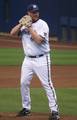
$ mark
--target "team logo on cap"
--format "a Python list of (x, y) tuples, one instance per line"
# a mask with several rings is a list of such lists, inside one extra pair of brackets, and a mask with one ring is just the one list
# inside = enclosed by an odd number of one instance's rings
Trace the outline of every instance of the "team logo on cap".
[(35, 5), (33, 5), (33, 8), (37, 8), (37, 6)]

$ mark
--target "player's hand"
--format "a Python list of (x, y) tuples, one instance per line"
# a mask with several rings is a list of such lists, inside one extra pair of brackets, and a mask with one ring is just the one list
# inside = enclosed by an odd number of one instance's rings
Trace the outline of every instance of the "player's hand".
[(27, 28), (31, 27), (32, 23), (32, 18), (28, 15), (26, 15), (22, 17), (19, 21), (19, 23), (23, 26), (27, 27)]

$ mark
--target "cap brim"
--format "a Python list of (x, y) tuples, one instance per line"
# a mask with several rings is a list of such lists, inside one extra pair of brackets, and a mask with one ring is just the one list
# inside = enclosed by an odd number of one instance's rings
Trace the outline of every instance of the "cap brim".
[(39, 12), (39, 10), (33, 10), (30, 12)]
[(27, 11), (34, 12), (39, 12), (39, 9), (31, 9), (33, 10), (29, 10)]

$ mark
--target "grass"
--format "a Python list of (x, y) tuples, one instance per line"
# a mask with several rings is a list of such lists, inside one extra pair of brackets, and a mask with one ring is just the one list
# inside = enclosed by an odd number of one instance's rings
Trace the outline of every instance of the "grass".
[(0, 65), (20, 65), (22, 62), (24, 55), (23, 54), (23, 50), (20, 48), (0, 48)]
[[(59, 105), (61, 114), (64, 115), (77, 115), (77, 88), (70, 88), (64, 89), (66, 88), (59, 88), (61, 89), (56, 89), (57, 94), (58, 98)], [(21, 101), (20, 90), (17, 88), (0, 88), (0, 111), (3, 112), (16, 112), (20, 110), (21, 108)], [(47, 112), (45, 113), (49, 112), (48, 101), (45, 94), (44, 90), (41, 88), (31, 88), (31, 92), (32, 106), (32, 112), (45, 112), (43, 113)]]
[(58, 99), (60, 107), (60, 111), (62, 115), (77, 115), (77, 103), (76, 105), (77, 99), (77, 94), (76, 96), (77, 92), (77, 88), (70, 88), (64, 89), (66, 88), (60, 88), (62, 89), (58, 89), (57, 93), (58, 95)]
[[(20, 48), (0, 48), (0, 65), (18, 65), (22, 64), (22, 61), (24, 57), (23, 50)], [(52, 50), (51, 55), (52, 60), (51, 60), (53, 65), (77, 65), (77, 50)]]
[(52, 64), (59, 65), (77, 65), (77, 50), (53, 50), (51, 55), (52, 57)]

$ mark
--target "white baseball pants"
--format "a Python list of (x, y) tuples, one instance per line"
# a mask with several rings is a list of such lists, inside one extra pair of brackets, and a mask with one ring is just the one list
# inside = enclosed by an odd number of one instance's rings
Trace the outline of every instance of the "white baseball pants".
[(50, 64), (50, 56), (51, 55), (47, 54), (43, 56), (38, 58), (33, 58), (25, 57), (22, 65), (21, 74), (21, 90), (22, 104), (23, 108), (26, 108), (30, 110), (31, 109), (31, 105), (30, 90), (30, 85), (32, 78), (34, 72), (38, 77), (40, 80), (42, 85), (46, 92), (46, 95), (48, 99), (49, 105), (49, 107), (52, 113), (52, 111), (57, 111), (58, 108), (56, 95), (51, 79), (51, 74), (50, 67), (51, 69)]

